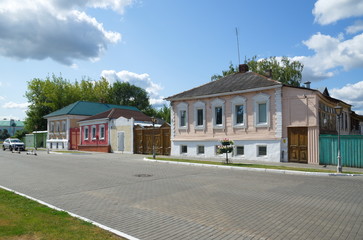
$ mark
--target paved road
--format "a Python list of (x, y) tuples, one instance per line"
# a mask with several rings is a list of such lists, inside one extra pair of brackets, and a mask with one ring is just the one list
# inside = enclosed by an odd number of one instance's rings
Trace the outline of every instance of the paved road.
[(266, 239), (363, 239), (363, 177), (334, 177), (286, 175), (221, 169), (146, 162), (142, 160), (142, 156), (115, 154), (62, 155), (41, 153), (37, 156), (11, 153), (6, 151), (0, 153), (0, 185), (7, 187), (31, 196), (141, 239), (149, 240), (156, 239)]

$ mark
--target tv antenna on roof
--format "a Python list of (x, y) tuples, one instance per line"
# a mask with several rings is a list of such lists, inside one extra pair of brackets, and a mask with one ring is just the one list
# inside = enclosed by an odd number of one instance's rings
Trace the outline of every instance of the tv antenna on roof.
[(239, 66), (241, 64), (240, 61), (240, 55), (239, 44), (239, 40), (238, 31), (237, 27), (235, 28), (236, 32), (237, 46), (238, 56), (238, 60)]

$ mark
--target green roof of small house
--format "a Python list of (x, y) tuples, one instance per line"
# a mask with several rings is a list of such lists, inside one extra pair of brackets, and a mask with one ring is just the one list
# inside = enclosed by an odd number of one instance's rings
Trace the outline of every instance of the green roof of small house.
[(139, 111), (140, 110), (135, 107), (129, 106), (125, 106), (112, 104), (100, 103), (84, 101), (78, 101), (74, 103), (67, 106), (63, 108), (46, 115), (43, 117), (46, 118), (53, 117), (63, 115), (77, 115), (90, 116), (95, 115), (99, 113), (104, 112), (108, 110), (113, 108), (124, 109)]

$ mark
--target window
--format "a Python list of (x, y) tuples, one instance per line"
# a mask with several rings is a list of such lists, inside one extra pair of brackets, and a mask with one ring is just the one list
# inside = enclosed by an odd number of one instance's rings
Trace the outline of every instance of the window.
[(267, 154), (267, 146), (258, 146), (258, 156), (266, 156)]
[(222, 125), (223, 121), (222, 123), (223, 110), (222, 107), (215, 107), (215, 125)]
[(270, 99), (269, 101), (270, 96), (266, 94), (261, 93), (253, 97), (254, 101), (254, 113), (255, 123), (255, 127), (268, 127), (270, 124), (270, 119), (269, 115), (270, 115), (269, 107)]
[(187, 146), (185, 145), (181, 145), (181, 152), (182, 154), (186, 154), (187, 152)]
[(214, 101), (213, 99), (211, 106), (212, 104), (213, 118), (213, 126), (215, 129), (219, 129), (224, 128), (224, 101), (219, 99), (215, 99)]
[(197, 154), (204, 154), (205, 153), (205, 149), (204, 146), (197, 146)]
[(238, 128), (242, 128), (246, 127), (246, 104), (246, 99), (243, 97), (237, 96), (239, 97), (236, 97), (231, 100), (232, 106), (232, 111), (233, 127)]
[(88, 127), (84, 127), (84, 139), (87, 140), (89, 139), (89, 128)]
[(62, 132), (66, 132), (66, 122), (64, 121), (62, 121)]
[(96, 139), (96, 126), (92, 126), (92, 139)]
[(184, 103), (179, 103), (177, 106), (178, 123), (179, 129), (187, 129), (188, 125), (188, 104)]
[(103, 125), (101, 125), (99, 131), (99, 133), (100, 139), (104, 139), (105, 137), (105, 126)]
[(239, 156), (243, 156), (244, 154), (244, 146), (236, 146), (236, 155)]
[(180, 127), (186, 127), (186, 112), (185, 110), (181, 110), (180, 113)]
[(205, 121), (205, 103), (199, 101), (194, 104), (194, 125), (195, 129), (204, 129)]
[(257, 123), (260, 124), (267, 124), (267, 112), (266, 103), (259, 103), (258, 106), (258, 115), (257, 119), (258, 117)]
[(204, 113), (203, 109), (197, 109), (197, 126), (203, 126), (204, 120)]
[(54, 132), (54, 122), (51, 122), (50, 125), (50, 131), (53, 132)]
[(242, 105), (236, 105), (235, 108), (235, 123), (238, 124), (243, 124), (244, 122), (243, 116), (244, 114), (244, 106)]
[(60, 122), (56, 122), (56, 132), (60, 132)]

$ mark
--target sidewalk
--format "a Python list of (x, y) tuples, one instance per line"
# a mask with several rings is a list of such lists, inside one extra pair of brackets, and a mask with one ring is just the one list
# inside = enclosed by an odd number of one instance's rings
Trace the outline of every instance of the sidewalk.
[[(337, 166), (329, 165), (307, 164), (302, 163), (284, 162), (271, 162), (265, 161), (245, 160), (237, 159), (239, 160), (232, 159), (228, 159), (230, 163), (255, 164), (261, 165), (276, 166), (282, 166), (296, 168), (308, 168), (320, 170), (331, 170), (336, 172), (337, 170)], [(199, 158), (187, 157), (179, 156), (175, 157), (171, 156), (160, 156), (158, 157), (172, 158), (189, 160), (208, 161), (221, 162), (225, 161), (225, 158)], [(346, 172), (355, 172), (363, 174), (363, 168), (359, 168), (345, 167), (343, 165), (343, 173)]]

